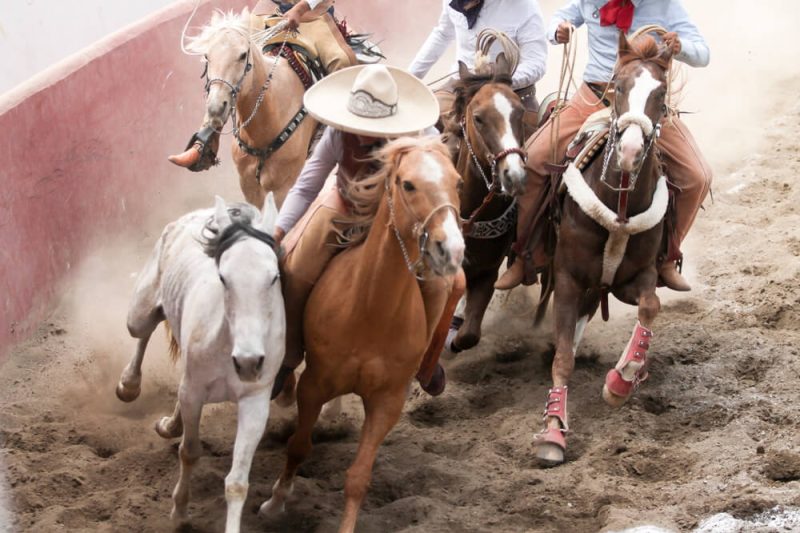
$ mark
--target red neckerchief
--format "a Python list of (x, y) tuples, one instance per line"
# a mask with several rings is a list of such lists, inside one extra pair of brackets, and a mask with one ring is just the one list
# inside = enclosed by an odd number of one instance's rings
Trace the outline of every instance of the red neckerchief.
[(608, 26), (616, 24), (619, 29), (626, 33), (628, 32), (631, 26), (635, 7), (631, 0), (611, 0), (599, 9), (600, 15), (600, 22), (601, 26)]

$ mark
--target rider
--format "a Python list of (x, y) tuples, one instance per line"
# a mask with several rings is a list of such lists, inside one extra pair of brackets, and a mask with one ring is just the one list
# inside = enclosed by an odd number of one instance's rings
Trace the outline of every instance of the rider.
[[(547, 51), (543, 19), (537, 2), (533, 0), (443, 0), (441, 16), (438, 23), (421, 47), (409, 68), (410, 72), (422, 79), (446, 50), (454, 38), (456, 42), (456, 59), (465, 63), (473, 71), (475, 67), (475, 53), (478, 34), (484, 29), (491, 28), (504, 32), (519, 46), (520, 54), (518, 66), (512, 78), (512, 86), (522, 99), (526, 108), (534, 111), (537, 106), (534, 84), (541, 79), (545, 71)], [(453, 90), (456, 80), (452, 79), (435, 93), (440, 105), (442, 117), (446, 117), (452, 109), (455, 97)], [(457, 62), (453, 68), (457, 73)]]
[[(321, 64), (326, 74), (354, 65), (357, 61), (354, 53), (348, 44), (332, 16), (332, 0), (287, 0), (280, 2), (273, 0), (259, 0), (252, 13), (254, 19), (275, 14), (276, 8), (283, 13), (283, 17), (288, 24), (288, 29), (295, 30), (299, 29), (304, 38), (311, 42), (315, 48)], [(170, 161), (179, 166), (197, 170), (196, 164), (207, 145), (211, 148), (215, 156), (219, 140), (219, 133), (206, 126), (193, 135), (190, 145), (183, 153), (169, 157)], [(208, 168), (203, 165), (201, 169)]]
[[(558, 115), (557, 146), (557, 164), (565, 156), (566, 148), (588, 116), (608, 105), (605, 95), (613, 93), (613, 87), (609, 87), (616, 59), (618, 31), (628, 32), (652, 24), (664, 27), (668, 32), (663, 37), (665, 44), (671, 48), (674, 58), (695, 67), (705, 67), (709, 61), (709, 49), (698, 29), (690, 20), (680, 0), (612, 0), (601, 6), (594, 0), (572, 0), (553, 15), (548, 35), (553, 44), (569, 42), (573, 29), (585, 23), (588, 29), (589, 57), (581, 86)], [(658, 146), (671, 182), (677, 186), (675, 231), (679, 244), (685, 238), (709, 190), (712, 177), (711, 170), (688, 129), (677, 114), (672, 113), (662, 123)], [(544, 192), (549, 173), (545, 165), (551, 158), (551, 139), (554, 122), (552, 118), (527, 141), (529, 174), (525, 193), (519, 200), (517, 235), (514, 250), (519, 257), (495, 284), (497, 289), (510, 289), (525, 281), (533, 281), (528, 274), (547, 263), (540, 244), (532, 242), (534, 216), (544, 200)], [(664, 261), (659, 270), (661, 281), (672, 290), (689, 291), (690, 286), (678, 271), (676, 261)]]
[[(347, 195), (351, 183), (377, 171), (370, 157), (370, 153), (386, 144), (388, 138), (417, 134), (423, 130), (437, 132), (431, 128), (438, 118), (438, 104), (432, 92), (418, 79), (401, 69), (382, 65), (363, 65), (342, 70), (323, 79), (306, 92), (304, 102), (310, 114), (328, 126), (282, 205), (276, 224), (274, 236), (286, 252), (282, 260), (282, 281), (287, 317), (287, 346), (286, 355), (273, 390), (273, 397), (282, 389), (285, 378), (303, 361), (303, 315), (307, 299), (327, 264), (340, 248), (340, 221), (346, 220), (351, 211)], [(338, 164), (336, 176), (323, 191), (327, 178)]]

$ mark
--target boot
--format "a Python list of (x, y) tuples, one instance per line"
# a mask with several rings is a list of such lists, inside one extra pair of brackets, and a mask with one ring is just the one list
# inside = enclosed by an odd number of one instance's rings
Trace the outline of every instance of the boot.
[(688, 283), (678, 271), (675, 262), (670, 261), (663, 264), (659, 270), (659, 276), (664, 285), (672, 290), (684, 292), (691, 290), (691, 286)]
[(513, 263), (494, 284), (494, 288), (500, 290), (509, 290), (515, 288), (523, 282), (525, 276), (524, 271), (523, 260), (518, 257)]

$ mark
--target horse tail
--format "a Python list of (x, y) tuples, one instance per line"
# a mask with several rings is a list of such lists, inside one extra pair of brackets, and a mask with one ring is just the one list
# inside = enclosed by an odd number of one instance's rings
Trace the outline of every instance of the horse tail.
[(169, 343), (169, 347), (168, 352), (171, 360), (173, 364), (177, 364), (177, 362), (180, 356), (180, 348), (177, 339), (176, 339), (168, 321), (163, 322), (165, 326), (165, 330)]
[(541, 272), (541, 276), (540, 278), (542, 286), (540, 297), (537, 307), (534, 320), (534, 326), (539, 326), (544, 318), (545, 317), (549, 301), (551, 296), (554, 291), (554, 271), (551, 264)]

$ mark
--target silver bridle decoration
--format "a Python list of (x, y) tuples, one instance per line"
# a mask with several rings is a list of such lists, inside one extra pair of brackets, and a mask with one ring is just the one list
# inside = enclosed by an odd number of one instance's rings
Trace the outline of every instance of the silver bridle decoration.
[(660, 136), (661, 126), (660, 121), (654, 125), (646, 115), (635, 115), (628, 112), (618, 118), (612, 115), (608, 138), (606, 142), (604, 154), (603, 165), (600, 179), (602, 183), (615, 192), (628, 191), (634, 191), (641, 167), (630, 173), (630, 181), (629, 186), (625, 188), (612, 186), (606, 180), (607, 171), (613, 151), (612, 146), (616, 144), (616, 138), (618, 130), (623, 129), (632, 124), (640, 125), (647, 139), (642, 158), (643, 163), (656, 139)]
[(397, 104), (388, 104), (376, 98), (365, 90), (358, 90), (351, 92), (347, 105), (347, 109), (352, 113), (358, 116), (368, 118), (384, 118), (392, 116), (397, 112)]
[(494, 219), (485, 221), (474, 221), (470, 231), (464, 234), (465, 237), (476, 239), (494, 239), (504, 235), (515, 227), (517, 211), (517, 199), (515, 197), (507, 209), (498, 217)]

